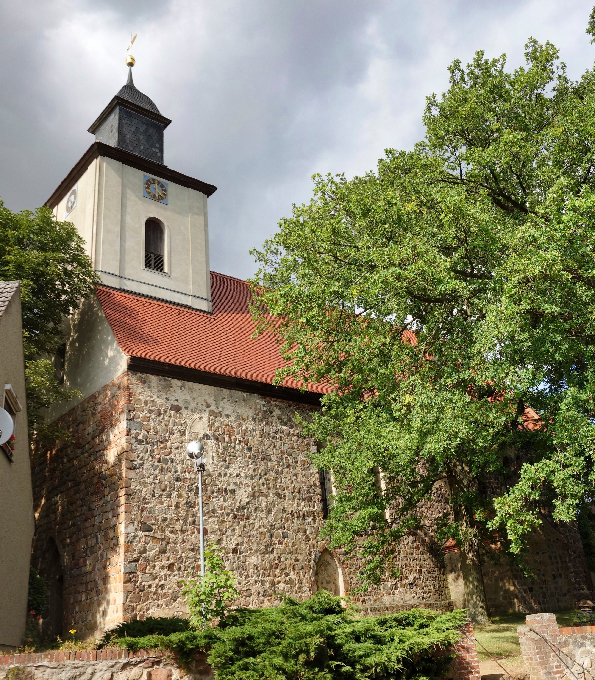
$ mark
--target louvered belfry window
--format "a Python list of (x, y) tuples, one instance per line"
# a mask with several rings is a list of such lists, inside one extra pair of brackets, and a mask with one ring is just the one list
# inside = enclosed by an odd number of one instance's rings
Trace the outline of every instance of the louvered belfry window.
[(164, 231), (162, 225), (154, 219), (148, 219), (145, 224), (145, 268), (160, 272), (164, 272)]

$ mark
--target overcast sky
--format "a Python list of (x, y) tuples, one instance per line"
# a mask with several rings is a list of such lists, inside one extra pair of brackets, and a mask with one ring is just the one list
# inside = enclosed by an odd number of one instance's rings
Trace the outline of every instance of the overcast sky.
[(387, 147), (408, 149), (424, 135), (421, 120), (426, 95), (447, 89), (447, 66), (455, 57), (467, 62), (481, 48), (491, 57), (506, 52), (511, 66), (521, 64), (525, 39), (551, 40), (558, 47), (572, 77), (578, 77), (595, 60), (595, 50), (584, 31), (594, 0), (153, 0), (0, 0), (0, 196), (11, 210), (34, 209), (45, 201), (94, 139), (86, 130), (126, 80), (125, 53), (131, 30), (139, 35), (132, 51), (137, 60), (133, 75), (137, 87), (153, 99), (163, 114), (173, 120), (165, 135), (166, 165), (219, 187), (209, 201), (211, 269), (244, 278), (255, 272), (250, 250), (275, 231), (278, 220), (291, 212), (292, 204), (310, 200), (312, 173), (343, 172), (349, 177), (373, 169)]

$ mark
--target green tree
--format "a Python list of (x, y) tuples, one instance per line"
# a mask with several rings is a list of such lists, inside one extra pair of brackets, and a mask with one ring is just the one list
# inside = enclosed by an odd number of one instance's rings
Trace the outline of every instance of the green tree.
[(226, 569), (219, 550), (215, 544), (207, 544), (205, 551), (205, 575), (189, 580), (184, 583), (183, 591), (190, 610), (190, 622), (197, 627), (203, 626), (215, 618), (224, 619), (232, 602), (240, 596), (235, 586), (235, 578), (231, 572)]
[[(595, 72), (589, 69), (577, 83), (570, 80), (554, 46), (530, 40), (525, 48), (526, 66), (507, 72), (505, 56), (489, 60), (480, 51), (466, 68), (457, 60), (449, 67), (450, 84), (446, 94), (428, 97), (424, 118), (426, 137), (410, 153), (387, 150), (376, 171), (348, 181), (344, 176), (314, 176), (314, 196), (308, 205), (294, 206), (292, 217), (281, 220), (279, 230), (255, 255), (260, 267), (253, 284), (261, 327), (277, 335), (289, 365), (277, 376), (330, 385), (335, 389), (323, 399), (323, 409), (303, 428), (323, 445), (312, 461), (333, 473), (337, 492), (325, 529), (332, 543), (364, 558), (363, 582), (377, 582), (388, 569), (398, 567), (397, 550), (403, 536), (422, 534), (439, 543), (452, 536), (461, 548), (466, 604), (476, 622), (487, 619), (479, 552), (483, 539), (499, 540), (510, 553), (521, 556), (528, 534), (543, 521), (570, 522), (589, 498), (594, 484), (595, 418)], [(441, 485), (447, 488), (450, 507), (441, 517), (430, 516), (428, 501)], [(507, 479), (506, 489), (495, 500), (486, 493), (488, 482)], [(521, 471), (512, 472), (504, 465), (505, 455), (522, 461)], [(540, 416), (532, 423), (529, 406)]]
[(20, 280), (21, 290), (28, 414), (32, 431), (38, 433), (44, 429), (41, 411), (54, 402), (71, 398), (72, 392), (57, 383), (51, 359), (63, 341), (63, 320), (93, 289), (96, 279), (90, 260), (84, 250), (84, 243), (72, 223), (55, 221), (52, 211), (44, 207), (34, 211), (10, 212), (0, 200), (0, 280)]

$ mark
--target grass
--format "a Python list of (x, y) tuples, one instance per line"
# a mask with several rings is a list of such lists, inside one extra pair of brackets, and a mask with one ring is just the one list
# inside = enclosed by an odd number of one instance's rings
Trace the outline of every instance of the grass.
[[(525, 614), (517, 613), (492, 614), (490, 624), (475, 626), (475, 636), (478, 642), (477, 649), (480, 661), (487, 661), (493, 657), (500, 660), (520, 661), (520, 649), (517, 631), (517, 626), (525, 624)], [(556, 612), (557, 621), (560, 626), (571, 625), (573, 618), (573, 611)]]

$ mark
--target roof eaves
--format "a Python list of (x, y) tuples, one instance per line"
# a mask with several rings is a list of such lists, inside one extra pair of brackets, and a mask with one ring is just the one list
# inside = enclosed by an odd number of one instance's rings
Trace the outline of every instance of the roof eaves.
[(88, 129), (88, 132), (94, 134), (101, 125), (107, 118), (116, 106), (121, 106), (162, 124), (166, 128), (172, 121), (164, 116), (122, 97), (115, 95), (114, 97)]
[(128, 371), (166, 377), (187, 382), (192, 382), (217, 387), (256, 394), (266, 397), (313, 406), (319, 406), (323, 394), (289, 387), (275, 385), (268, 383), (237, 377), (229, 374), (208, 372), (176, 364), (167, 363), (128, 354)]
[(55, 207), (91, 163), (99, 156), (107, 157), (139, 170), (147, 172), (160, 178), (200, 192), (209, 197), (216, 191), (217, 187), (169, 168), (159, 163), (149, 160), (125, 150), (95, 141), (87, 150), (48, 199), (44, 205), (51, 208)]
[(20, 287), (20, 281), (0, 281), (0, 317), (3, 315), (11, 300), (15, 293)]

